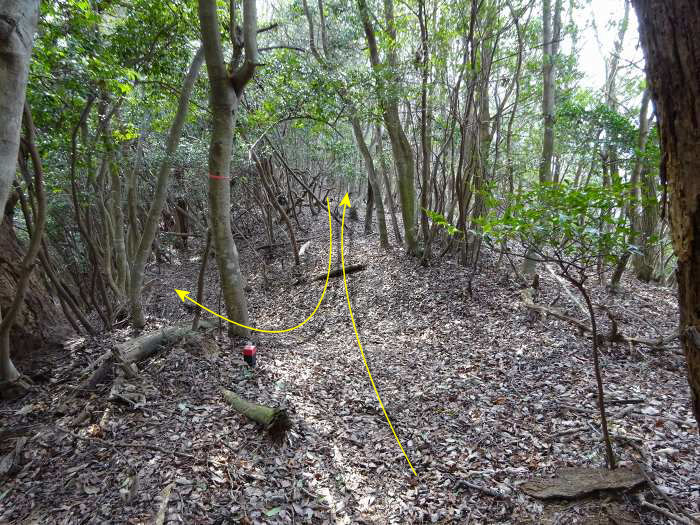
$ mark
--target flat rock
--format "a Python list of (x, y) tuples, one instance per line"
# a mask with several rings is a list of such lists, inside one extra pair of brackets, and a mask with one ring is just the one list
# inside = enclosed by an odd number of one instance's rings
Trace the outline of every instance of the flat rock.
[(623, 490), (630, 489), (643, 483), (645, 479), (638, 467), (622, 467), (614, 470), (583, 468), (570, 468), (562, 469), (554, 478), (535, 480), (524, 483), (520, 487), (526, 494), (539, 499), (564, 498), (571, 499), (579, 498), (597, 491), (606, 490)]

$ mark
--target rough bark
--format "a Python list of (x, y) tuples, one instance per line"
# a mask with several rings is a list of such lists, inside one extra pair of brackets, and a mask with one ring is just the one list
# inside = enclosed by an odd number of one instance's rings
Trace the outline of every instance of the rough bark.
[(700, 178), (700, 42), (697, 36), (697, 29), (700, 25), (700, 3), (696, 0), (633, 0), (639, 22), (640, 40), (645, 53), (649, 85), (655, 102), (662, 146), (661, 177), (668, 185), (672, 240), (678, 263), (677, 272), (680, 324), (679, 330), (687, 362), (692, 408), (696, 419), (700, 425), (700, 292)]

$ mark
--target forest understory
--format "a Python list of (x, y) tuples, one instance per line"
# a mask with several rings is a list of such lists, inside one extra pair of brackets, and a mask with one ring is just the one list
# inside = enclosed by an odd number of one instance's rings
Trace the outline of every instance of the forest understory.
[[(559, 319), (534, 315), (520, 300), (522, 288), (505, 259), (486, 250), (469, 295), (467, 287), (470, 271), (445, 258), (423, 268), (400, 248), (381, 250), (374, 235), (365, 236), (359, 223), (350, 221), (345, 234), (345, 265), (364, 263), (367, 269), (348, 276), (349, 291), (360, 337), (375, 381), (397, 433), (418, 475), (414, 477), (388, 426), (369, 382), (349, 318), (342, 278), (330, 278), (327, 294), (314, 318), (298, 330), (283, 334), (256, 334), (258, 366), (251, 370), (243, 361), (240, 342), (230, 343), (224, 326), (185, 339), (139, 364), (138, 376), (122, 383), (121, 397), (108, 401), (111, 378), (93, 392), (79, 389), (85, 373), (105, 350), (136, 335), (125, 327), (105, 337), (72, 339), (53, 351), (17, 359), (18, 368), (32, 370), (36, 388), (26, 397), (0, 406), (3, 431), (0, 454), (7, 459), (19, 448), (17, 471), (0, 485), (0, 523), (667, 523), (665, 516), (641, 506), (639, 496), (678, 515), (697, 513), (700, 500), (700, 440), (690, 409), (685, 363), (677, 340), (661, 348), (629, 344), (605, 345), (600, 356), (615, 453), (624, 466), (640, 462), (653, 482), (633, 491), (595, 494), (580, 500), (545, 502), (526, 496), (518, 485), (535, 477), (548, 477), (563, 467), (605, 467), (604, 449), (600, 434), (589, 338)], [(321, 294), (323, 281), (298, 282), (299, 276), (325, 273), (328, 254), (327, 223), (322, 214), (302, 219), (310, 243), (300, 269), (291, 265), (287, 246), (250, 250), (264, 239), (238, 240), (253, 326), (269, 329), (294, 327), (311, 313)], [(611, 296), (602, 285), (593, 287), (594, 303), (607, 305), (626, 337), (658, 338), (676, 330), (678, 315), (674, 290), (625, 280), (620, 293)], [(149, 321), (144, 333), (192, 319), (193, 311), (182, 303), (173, 289), (196, 290), (201, 245), (186, 252), (173, 251), (171, 263), (148, 267), (148, 280), (155, 280), (145, 298)], [(227, 406), (218, 388), (227, 388), (248, 400), (287, 409), (293, 425), (282, 445), (273, 445), (255, 425)], [(577, 319), (585, 319), (560, 283), (541, 268), (537, 304), (558, 306)], [(210, 259), (203, 305), (222, 313), (215, 262)], [(610, 328), (604, 312), (598, 312), (603, 334)]]

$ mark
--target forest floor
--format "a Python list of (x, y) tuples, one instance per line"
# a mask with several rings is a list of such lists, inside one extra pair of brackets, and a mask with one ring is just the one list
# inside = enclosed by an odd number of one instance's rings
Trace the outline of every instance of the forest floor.
[[(253, 335), (258, 351), (256, 369), (245, 367), (239, 346), (217, 330), (180, 342), (139, 365), (139, 378), (129, 381), (138, 403), (108, 402), (108, 384), (92, 393), (75, 390), (83, 376), (106, 349), (135, 335), (126, 327), (102, 338), (79, 338), (66, 342), (63, 350), (34, 358), (34, 376), (46, 380), (26, 398), (0, 405), (2, 427), (18, 431), (0, 438), (0, 456), (12, 452), (22, 434), (26, 436), (18, 473), (0, 483), (0, 523), (667, 523), (662, 515), (641, 507), (635, 493), (602, 494), (576, 501), (547, 503), (526, 496), (518, 486), (529, 478), (550, 476), (564, 466), (602, 467), (604, 463), (589, 340), (566, 323), (550, 317), (534, 318), (520, 301), (521, 287), (506, 262), (485, 251), (470, 296), (466, 288), (469, 271), (445, 257), (424, 268), (398, 248), (382, 251), (376, 234), (365, 236), (360, 222), (351, 222), (346, 236), (346, 264), (366, 263), (367, 269), (348, 276), (349, 291), (361, 341), (378, 389), (417, 476), (412, 473), (379, 407), (360, 354), (348, 313), (342, 278), (331, 278), (323, 303), (312, 320), (292, 333)], [(697, 512), (700, 501), (700, 440), (690, 409), (684, 361), (676, 340), (663, 349), (624, 345), (603, 347), (601, 359), (615, 452), (623, 463), (640, 462), (668, 501), (648, 487), (640, 490), (646, 500), (673, 512)], [(328, 251), (327, 222), (323, 214), (302, 221), (311, 242), (301, 269), (292, 269), (287, 247), (252, 250), (247, 242), (239, 242), (252, 325), (275, 330), (294, 326), (310, 314), (321, 295), (323, 280), (296, 284), (298, 274), (326, 273)], [(593, 287), (594, 300), (611, 308), (624, 335), (650, 338), (672, 333), (678, 321), (674, 290), (625, 279), (622, 292), (610, 296), (601, 285)], [(148, 332), (192, 318), (192, 311), (178, 299), (173, 288), (195, 291), (200, 246), (150, 271)], [(219, 392), (221, 385), (252, 401), (286, 408), (294, 425), (281, 446), (273, 445), (253, 424), (225, 404)], [(538, 304), (555, 304), (579, 319), (585, 318), (551, 274), (542, 270)], [(222, 313), (215, 262), (211, 260), (203, 304)], [(265, 278), (260, 258), (267, 259)]]

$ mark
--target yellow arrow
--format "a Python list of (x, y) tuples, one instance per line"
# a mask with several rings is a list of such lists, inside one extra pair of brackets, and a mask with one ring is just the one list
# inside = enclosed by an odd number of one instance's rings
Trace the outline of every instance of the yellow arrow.
[(343, 277), (349, 311), (358, 346), (370, 380), (377, 398), (387, 421), (397, 442), (413, 473), (418, 476), (410, 461), (396, 433), (387, 413), (371, 374), (358, 333), (352, 310), (348, 289), (345, 271), (344, 254), (344, 222), (346, 209), (351, 206), (348, 193), (346, 193), (340, 204), (343, 208), (343, 213), (341, 225), (341, 260), (343, 273)]
[(332, 256), (332, 238), (333, 240), (330, 207), (329, 201), (327, 197), (327, 203), (329, 226), (329, 244), (328, 267), (326, 281), (320, 298), (316, 306), (310, 315), (303, 321), (297, 325), (291, 328), (276, 330), (267, 330), (248, 326), (229, 319), (211, 310), (195, 301), (189, 296), (190, 292), (183, 290), (175, 289), (176, 293), (183, 302), (187, 299), (204, 310), (222, 319), (235, 325), (243, 327), (254, 331), (268, 333), (280, 333), (289, 332), (301, 327), (309, 321), (316, 313), (322, 302), (326, 292), (331, 268)]

